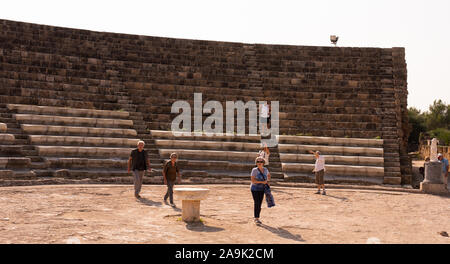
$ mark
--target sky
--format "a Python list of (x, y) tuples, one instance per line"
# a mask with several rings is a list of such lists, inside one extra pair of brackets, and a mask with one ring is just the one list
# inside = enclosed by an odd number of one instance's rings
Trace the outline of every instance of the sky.
[(0, 19), (4, 19), (65, 27), (111, 32), (166, 37), (253, 43), (322, 46), (330, 46), (329, 35), (339, 35), (338, 47), (405, 47), (408, 76), (408, 107), (413, 106), (425, 112), (434, 100), (440, 99), (450, 105), (450, 82), (446, 80), (450, 75), (450, 0), (405, 1), (401, 0), (342, 0), (288, 1), (284, 0), (270, 1), (261, 0), (257, 1), (234, 0), (220, 1), (198, 1), (194, 0), (176, 1), (171, 0), (157, 1), (139, 1), (131, 0), (123, 1), (67, 0), (51, 1), (47, 0), (33, 1), (14, 0), (0, 3)]

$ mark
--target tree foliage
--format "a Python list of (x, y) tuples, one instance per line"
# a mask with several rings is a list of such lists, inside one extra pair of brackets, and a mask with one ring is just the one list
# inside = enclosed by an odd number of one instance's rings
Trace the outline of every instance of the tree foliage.
[(412, 107), (408, 108), (408, 114), (411, 131), (410, 135), (408, 140), (410, 145), (416, 145), (419, 143), (420, 135), (426, 132), (432, 137), (437, 137), (441, 145), (450, 145), (450, 104), (446, 104), (441, 100), (435, 100), (432, 105), (430, 105), (428, 111), (422, 112), (416, 108)]

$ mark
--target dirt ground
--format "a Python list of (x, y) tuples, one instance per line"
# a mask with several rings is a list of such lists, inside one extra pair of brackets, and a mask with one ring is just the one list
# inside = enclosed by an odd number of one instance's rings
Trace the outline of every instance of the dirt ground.
[(442, 230), (450, 234), (450, 197), (410, 192), (402, 192), (382, 190), (329, 189), (326, 196), (313, 194), (316, 190), (308, 188), (272, 187), (277, 206), (268, 209), (264, 203), (261, 214), (262, 226), (256, 226), (253, 221), (253, 202), (248, 185), (198, 185), (210, 189), (210, 195), (201, 204), (201, 223), (188, 224), (181, 221), (181, 201), (175, 197), (176, 209), (167, 205), (161, 200), (167, 187), (160, 185), (144, 185), (141, 194), (143, 198), (139, 200), (133, 197), (133, 185), (55, 185), (47, 186), (0, 187), (0, 243), (263, 243), (450, 243), (450, 238), (439, 234)]

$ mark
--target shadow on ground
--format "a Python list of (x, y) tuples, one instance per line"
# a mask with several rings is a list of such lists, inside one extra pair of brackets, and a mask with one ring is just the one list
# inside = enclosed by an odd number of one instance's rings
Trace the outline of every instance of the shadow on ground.
[(284, 238), (300, 242), (307, 242), (299, 235), (293, 234), (287, 230), (280, 227), (277, 228), (269, 226), (265, 224), (260, 224), (259, 226), (283, 238)]
[(146, 198), (138, 198), (138, 200), (139, 202), (148, 206), (154, 206), (159, 207), (163, 204), (161, 202), (157, 202), (150, 200)]
[(342, 201), (348, 201), (348, 198), (344, 197), (342, 197), (331, 195), (327, 193), (327, 195), (325, 196), (329, 197), (341, 200)]
[(196, 222), (192, 223), (186, 223), (186, 228), (189, 230), (197, 232), (219, 232), (225, 230), (225, 229), (219, 227), (209, 226), (206, 225), (202, 222)]
[[(177, 212), (181, 212), (182, 210), (175, 205), (170, 207), (172, 208), (172, 209)], [(169, 203), (166, 201), (164, 201), (164, 204), (168, 206), (169, 206)]]

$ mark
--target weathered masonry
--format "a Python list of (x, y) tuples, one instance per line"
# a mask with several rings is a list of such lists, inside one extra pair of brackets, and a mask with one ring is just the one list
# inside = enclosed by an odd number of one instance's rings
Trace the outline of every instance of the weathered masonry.
[(193, 106), (193, 93), (202, 93), (204, 102), (214, 99), (218, 102), (260, 100), (280, 101), (280, 146), (271, 149), (270, 169), (277, 180), (311, 180), (310, 166), (313, 162), (306, 150), (320, 149), (328, 157), (327, 162), (330, 166), (328, 181), (391, 184), (409, 184), (411, 171), (406, 149), (408, 133), (407, 106), (407, 78), (404, 48), (358, 48), (252, 44), (167, 38), (98, 32), (0, 20), (0, 171), (0, 180), (2, 185), (89, 179), (104, 182), (132, 182), (126, 171), (126, 160), (137, 139), (146, 141), (155, 170), (147, 182), (161, 178), (160, 164), (172, 150), (179, 152), (185, 177), (200, 181), (208, 179), (247, 179), (261, 139), (257, 136), (190, 137), (174, 138), (169, 131), (171, 121), (177, 115), (170, 113), (172, 103), (178, 100), (187, 100)]

